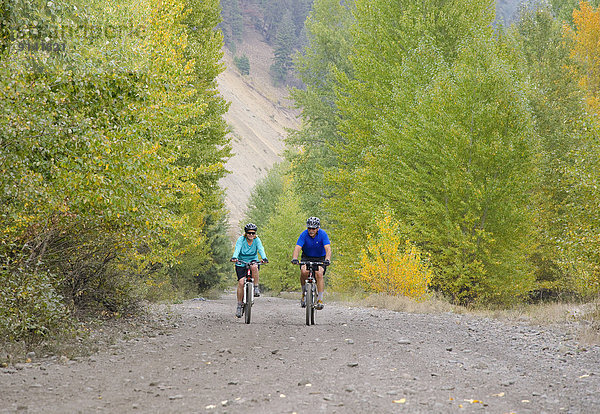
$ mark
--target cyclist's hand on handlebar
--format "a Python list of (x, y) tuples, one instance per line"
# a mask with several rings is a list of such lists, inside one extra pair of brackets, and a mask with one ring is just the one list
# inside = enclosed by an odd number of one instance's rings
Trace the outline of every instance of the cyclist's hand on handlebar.
[(292, 259), (291, 262), (292, 264), (297, 265), (299, 263), (298, 259)]
[(231, 257), (230, 262), (236, 262), (239, 260), (236, 258), (232, 258)]
[(261, 262), (265, 264), (269, 262), (267, 258), (263, 258)]
[(325, 261), (324, 259), (324, 264), (325, 266), (329, 266), (331, 262), (329, 261), (331, 260), (326, 259)]

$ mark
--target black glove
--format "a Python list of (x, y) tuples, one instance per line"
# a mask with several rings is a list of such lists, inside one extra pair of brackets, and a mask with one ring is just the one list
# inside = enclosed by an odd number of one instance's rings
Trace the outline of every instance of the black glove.
[(237, 258), (232, 258), (231, 257), (230, 262), (237, 262), (238, 261)]
[(325, 266), (329, 266), (330, 264), (330, 260), (326, 259), (325, 261), (324, 259), (324, 264)]
[(292, 259), (291, 263), (295, 265), (297, 265), (299, 263), (298, 259)]
[(269, 262), (267, 258), (263, 258), (265, 259), (262, 259), (262, 263), (266, 263), (265, 264)]

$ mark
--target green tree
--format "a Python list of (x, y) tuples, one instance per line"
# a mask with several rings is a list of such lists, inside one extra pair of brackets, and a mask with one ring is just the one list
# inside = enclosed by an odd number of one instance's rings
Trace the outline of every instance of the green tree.
[(573, 163), (566, 167), (565, 184), (569, 189), (566, 199), (564, 213), (565, 231), (560, 240), (561, 246), (565, 252), (566, 259), (564, 264), (569, 273), (571, 285), (576, 292), (586, 299), (596, 299), (600, 293), (600, 239), (598, 231), (600, 224), (600, 211), (597, 207), (600, 196), (600, 191), (597, 184), (600, 180), (600, 168), (598, 161), (600, 154), (600, 126), (591, 119), (583, 123), (579, 130), (581, 146), (573, 151)]
[(346, 5), (334, 0), (317, 0), (306, 21), (308, 43), (306, 48), (296, 56), (294, 66), (306, 88), (292, 90), (292, 96), (296, 104), (302, 111), (301, 115), (303, 123), (300, 129), (289, 134), (287, 142), (291, 147), (300, 148), (300, 151), (287, 153), (287, 158), (291, 160), (291, 171), (294, 177), (293, 185), (300, 199), (303, 210), (310, 211), (312, 215), (324, 216), (322, 203), (326, 196), (325, 176), (327, 172), (336, 168), (338, 162), (336, 148), (341, 143), (342, 139), (338, 131), (339, 113), (337, 106), (336, 88), (339, 87), (338, 74), (343, 74), (348, 77), (352, 78), (352, 68), (349, 60), (352, 44), (350, 30), (353, 20), (351, 9)]
[[(533, 232), (529, 207), (529, 193), (536, 181), (535, 166), (536, 141), (524, 89), (525, 85), (509, 61), (490, 34), (481, 33), (472, 39), (465, 39), (453, 64), (445, 63), (436, 50), (425, 44), (405, 58), (399, 70), (404, 76), (397, 79), (395, 98), (385, 104), (396, 109), (379, 122), (373, 135), (379, 146), (362, 152), (363, 166), (354, 170), (352, 191), (335, 206), (343, 210), (336, 216), (340, 222), (338, 237), (359, 237), (356, 229), (375, 228), (371, 214), (387, 204), (396, 211), (402, 235), (430, 254), (434, 268), (433, 287), (462, 303), (477, 301), (506, 303), (525, 295), (532, 286), (532, 277), (526, 261), (526, 252), (531, 250)], [(344, 249), (350, 260), (359, 253), (349, 242)], [(423, 84), (417, 91), (411, 89)]]
[(300, 209), (297, 196), (292, 190), (288, 179), (286, 179), (283, 190), (275, 206), (274, 212), (261, 230), (261, 239), (267, 250), (267, 254), (270, 261), (268, 265), (261, 269), (261, 281), (267, 288), (276, 292), (299, 289), (299, 269), (290, 263), (292, 253), (298, 237), (304, 228), (306, 217), (305, 213)]
[[(338, 79), (341, 86), (336, 88), (336, 102), (340, 115), (338, 130), (342, 138), (336, 150), (340, 166), (329, 175), (328, 180), (330, 198), (326, 201), (326, 208), (330, 213), (339, 238), (340, 248), (348, 257), (342, 262), (349, 268), (341, 273), (347, 275), (355, 274), (361, 229), (371, 226), (371, 216), (362, 208), (364, 200), (357, 198), (358, 194), (370, 200), (374, 197), (362, 192), (365, 187), (363, 166), (387, 144), (377, 130), (379, 126), (412, 107), (412, 102), (438, 72), (438, 61), (451, 63), (465, 44), (463, 39), (470, 39), (476, 34), (490, 36), (494, 11), (487, 2), (471, 2), (460, 0), (442, 3), (431, 1), (418, 3), (381, 1), (356, 1), (354, 15), (356, 21), (352, 27), (353, 50), (349, 59), (352, 65), (352, 78), (339, 74)], [(410, 67), (411, 72), (406, 73), (405, 59), (421, 60), (422, 68)], [(394, 127), (401, 131), (403, 123), (397, 123)]]
[(255, 223), (259, 228), (263, 228), (266, 224), (277, 212), (276, 207), (284, 191), (284, 184), (286, 171), (290, 168), (286, 162), (272, 166), (269, 170), (266, 177), (257, 182), (252, 191), (248, 204), (245, 221)]
[(563, 248), (560, 241), (565, 231), (565, 202), (569, 189), (565, 184), (565, 168), (572, 163), (573, 157), (572, 151), (579, 146), (578, 130), (583, 113), (582, 97), (575, 79), (568, 69), (572, 63), (570, 57), (570, 42), (564, 37), (561, 23), (554, 18), (549, 7), (540, 6), (535, 8), (523, 8), (518, 22), (511, 33), (517, 43), (515, 47), (523, 53), (531, 81), (535, 86), (530, 91), (530, 103), (536, 124), (535, 128), (541, 141), (539, 162), (540, 184), (536, 190), (534, 200), (536, 207), (535, 221), (538, 232), (538, 245), (531, 254), (539, 289), (557, 292), (569, 288), (567, 276), (561, 268), (560, 264), (563, 259)]
[(295, 30), (292, 19), (291, 12), (286, 12), (278, 26), (275, 42), (274, 59), (270, 69), (272, 78), (275, 84), (280, 84), (285, 83), (288, 74), (293, 68), (292, 56), (294, 49)]
[[(552, 7), (553, 14), (560, 22), (564, 22), (569, 25), (573, 25), (573, 11), (577, 8), (581, 1), (582, 0), (549, 0)], [(594, 6), (598, 6), (600, 2), (599, 0), (594, 0), (586, 2)]]
[(222, 20), (219, 25), (221, 28), (223, 33), (225, 45), (231, 49), (235, 46), (235, 42), (241, 42), (243, 34), (243, 16), (239, 0), (221, 0), (221, 14)]
[[(383, 136), (389, 136), (391, 162), (388, 166), (398, 165), (389, 179), (396, 179), (399, 189), (396, 196), (400, 199), (398, 213), (404, 223), (407, 236), (430, 252), (436, 271), (432, 286), (462, 302), (477, 300), (506, 303), (523, 296), (531, 289), (531, 273), (526, 260), (533, 243), (533, 228), (531, 220), (529, 193), (536, 183), (535, 158), (538, 148), (526, 97), (524, 77), (509, 63), (515, 56), (505, 56), (491, 35), (482, 33), (473, 39), (466, 39), (457, 60), (446, 70), (440, 71), (425, 91), (417, 95), (414, 111), (407, 111), (407, 116), (389, 124)], [(396, 127), (402, 121), (406, 126), (398, 136)]]

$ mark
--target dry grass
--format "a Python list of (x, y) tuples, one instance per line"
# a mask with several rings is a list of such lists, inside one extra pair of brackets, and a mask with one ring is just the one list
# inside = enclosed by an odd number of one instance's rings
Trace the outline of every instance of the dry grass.
[(342, 302), (351, 306), (365, 306), (392, 310), (400, 312), (417, 313), (440, 313), (449, 312), (496, 319), (512, 323), (524, 323), (543, 326), (556, 325), (569, 325), (576, 328), (579, 341), (584, 344), (600, 344), (600, 301), (582, 304), (578, 303), (552, 303), (524, 305), (510, 309), (487, 309), (481, 308), (471, 309), (451, 304), (445, 300), (434, 295), (423, 301), (416, 301), (407, 297), (382, 294), (369, 294), (359, 293), (347, 294), (333, 293), (327, 295), (328, 300)]
[(361, 306), (367, 306), (411, 313), (435, 313), (452, 312), (459, 313), (461, 309), (450, 304), (446, 301), (441, 300), (434, 296), (431, 296), (424, 300), (419, 301), (403, 296), (395, 296), (379, 293), (369, 295), (365, 297), (357, 303)]
[[(402, 296), (394, 296), (381, 293), (371, 294), (358, 291), (349, 293), (331, 292), (326, 292), (325, 301), (338, 302), (348, 306), (359, 306), (386, 309), (400, 312), (430, 314), (450, 312), (457, 314), (466, 314), (484, 318), (491, 318), (511, 323), (523, 323), (540, 326), (559, 325), (570, 326), (576, 329), (579, 342), (583, 344), (600, 344), (600, 301), (588, 303), (551, 303), (524, 305), (509, 309), (478, 308), (474, 309), (453, 305), (444, 299), (433, 294), (423, 301), (418, 301)], [(286, 299), (299, 300), (300, 292), (282, 292), (272, 295)]]

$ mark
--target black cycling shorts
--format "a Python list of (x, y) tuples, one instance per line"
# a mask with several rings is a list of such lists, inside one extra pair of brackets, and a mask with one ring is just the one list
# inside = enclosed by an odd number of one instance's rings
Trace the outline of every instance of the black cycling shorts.
[[(235, 268), (238, 281), (241, 279), (246, 277), (247, 273), (246, 267), (244, 266), (237, 266), (236, 264)], [(260, 263), (258, 266), (259, 270), (260, 268)]]
[[(303, 253), (300, 261), (323, 262), (324, 262), (326, 256), (315, 257), (309, 256), (305, 256)], [(323, 268), (323, 275), (325, 275), (327, 267), (325, 266), (319, 266)]]

